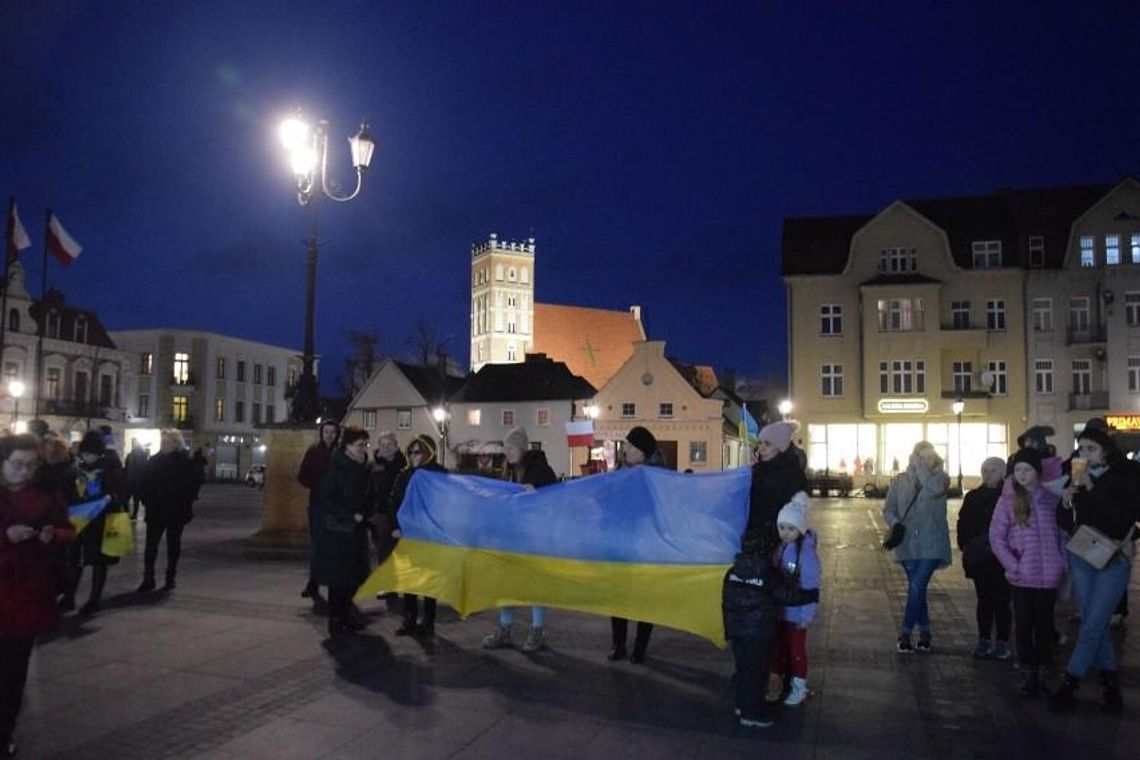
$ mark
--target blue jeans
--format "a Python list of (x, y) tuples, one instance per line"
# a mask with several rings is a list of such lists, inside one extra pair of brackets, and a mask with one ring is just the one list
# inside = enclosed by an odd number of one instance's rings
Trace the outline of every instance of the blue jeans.
[(922, 633), (930, 633), (930, 623), (927, 600), (927, 589), (933, 575), (941, 561), (937, 559), (915, 559), (901, 561), (908, 579), (907, 600), (900, 634), (909, 636), (916, 625)]
[(1100, 671), (1116, 671), (1116, 663), (1109, 631), (1109, 622), (1118, 602), (1128, 586), (1131, 572), (1131, 563), (1119, 554), (1098, 571), (1078, 556), (1069, 555), (1069, 564), (1072, 581), (1081, 616), (1081, 621), (1077, 641), (1066, 669), (1067, 673), (1076, 678), (1083, 678), (1094, 664)]
[[(531, 608), (532, 610), (532, 628), (542, 628), (544, 624), (545, 608), (540, 606), (535, 606)], [(505, 628), (513, 624), (514, 612), (514, 607), (505, 607), (500, 609), (500, 626)]]

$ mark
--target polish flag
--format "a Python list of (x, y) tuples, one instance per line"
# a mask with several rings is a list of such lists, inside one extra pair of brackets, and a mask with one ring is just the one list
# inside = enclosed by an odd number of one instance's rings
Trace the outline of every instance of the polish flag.
[(10, 205), (10, 210), (6, 227), (6, 252), (8, 264), (14, 263), (17, 259), (19, 251), (26, 249), (31, 246), (31, 242), (18, 216), (14, 200)]
[(83, 249), (64, 229), (56, 216), (52, 213), (49, 220), (47, 241), (48, 249), (61, 265), (68, 266), (79, 256)]
[(591, 446), (594, 440), (594, 434), (593, 423), (590, 419), (583, 421), (565, 422), (565, 426), (568, 439), (568, 444), (570, 447), (581, 446)]

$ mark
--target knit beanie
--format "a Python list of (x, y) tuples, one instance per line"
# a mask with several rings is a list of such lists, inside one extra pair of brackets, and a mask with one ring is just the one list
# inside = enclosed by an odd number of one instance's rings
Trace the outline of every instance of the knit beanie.
[(1116, 445), (1109, 434), (1101, 428), (1092, 424), (1092, 419), (1090, 421), (1078, 436), (1078, 440), (1083, 439), (1091, 440), (1102, 446), (1106, 451), (1116, 449)]
[(796, 493), (793, 497), (780, 511), (777, 518), (777, 525), (786, 524), (794, 526), (802, 534), (806, 533), (807, 526), (806, 519), (809, 506), (809, 498), (807, 492), (801, 491)]
[(1034, 468), (1039, 476), (1042, 474), (1042, 456), (1041, 452), (1035, 449), (1027, 448), (1022, 448), (1009, 458), (1008, 470), (1012, 472), (1015, 465), (1021, 463), (1028, 464)]
[(84, 436), (80, 444), (79, 449), (80, 453), (88, 453), (100, 456), (104, 454), (106, 449), (104, 434), (97, 430), (89, 430)]
[(525, 429), (521, 427), (515, 427), (506, 434), (503, 441), (504, 445), (511, 445), (524, 452), (529, 449), (529, 440), (528, 435)]
[(649, 430), (641, 426), (636, 426), (629, 431), (625, 438), (627, 442), (638, 449), (647, 457), (651, 456), (658, 448), (657, 440)]
[(758, 439), (762, 441), (767, 441), (773, 445), (781, 452), (785, 451), (789, 448), (793, 436), (798, 429), (798, 423), (791, 421), (778, 421), (770, 424), (761, 429), (759, 434)]
[(1033, 426), (1017, 437), (1017, 443), (1020, 449), (1027, 447), (1027, 442), (1031, 441), (1036, 444), (1036, 448), (1043, 451), (1047, 445), (1047, 437), (1051, 436), (1055, 434), (1054, 428), (1047, 426)]

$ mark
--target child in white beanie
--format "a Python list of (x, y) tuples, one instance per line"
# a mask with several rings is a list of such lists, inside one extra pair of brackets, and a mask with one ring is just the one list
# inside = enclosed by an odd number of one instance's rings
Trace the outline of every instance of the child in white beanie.
[[(777, 529), (782, 542), (776, 556), (778, 566), (793, 586), (806, 590), (819, 589), (821, 582), (821, 564), (816, 548), (817, 542), (815, 533), (807, 528), (808, 494), (800, 490), (780, 511), (777, 520)], [(784, 688), (783, 705), (798, 706), (808, 697), (807, 674), (806, 632), (816, 613), (818, 603), (784, 608), (778, 628), (772, 667), (773, 676), (783, 682), (786, 676), (791, 675), (790, 685)]]

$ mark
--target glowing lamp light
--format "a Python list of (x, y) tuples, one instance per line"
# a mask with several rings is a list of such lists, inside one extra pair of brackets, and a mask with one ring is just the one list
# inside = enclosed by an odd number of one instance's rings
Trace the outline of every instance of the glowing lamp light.
[(306, 146), (301, 146), (290, 151), (290, 162), (293, 173), (300, 178), (311, 174), (316, 167), (317, 163), (317, 153), (312, 147)]
[(27, 432), (27, 422), (23, 420), (19, 420), (14, 423), (13, 430), (15, 434), (23, 434)]
[(599, 415), (600, 411), (598, 406), (593, 404), (585, 406), (585, 412), (587, 416), (591, 419), (596, 419)]
[(437, 423), (441, 423), (445, 420), (447, 415), (445, 410), (441, 407), (437, 407), (432, 410), (432, 417)]
[(13, 380), (8, 384), (8, 389), (11, 396), (18, 399), (23, 395), (26, 389), (25, 384), (19, 380)]
[(291, 152), (300, 148), (308, 142), (311, 128), (306, 122), (296, 118), (290, 118), (281, 123), (279, 130), (279, 134), (281, 142), (285, 149)]
[(778, 403), (778, 410), (781, 415), (785, 417), (791, 413), (794, 407), (790, 399), (784, 399)]

